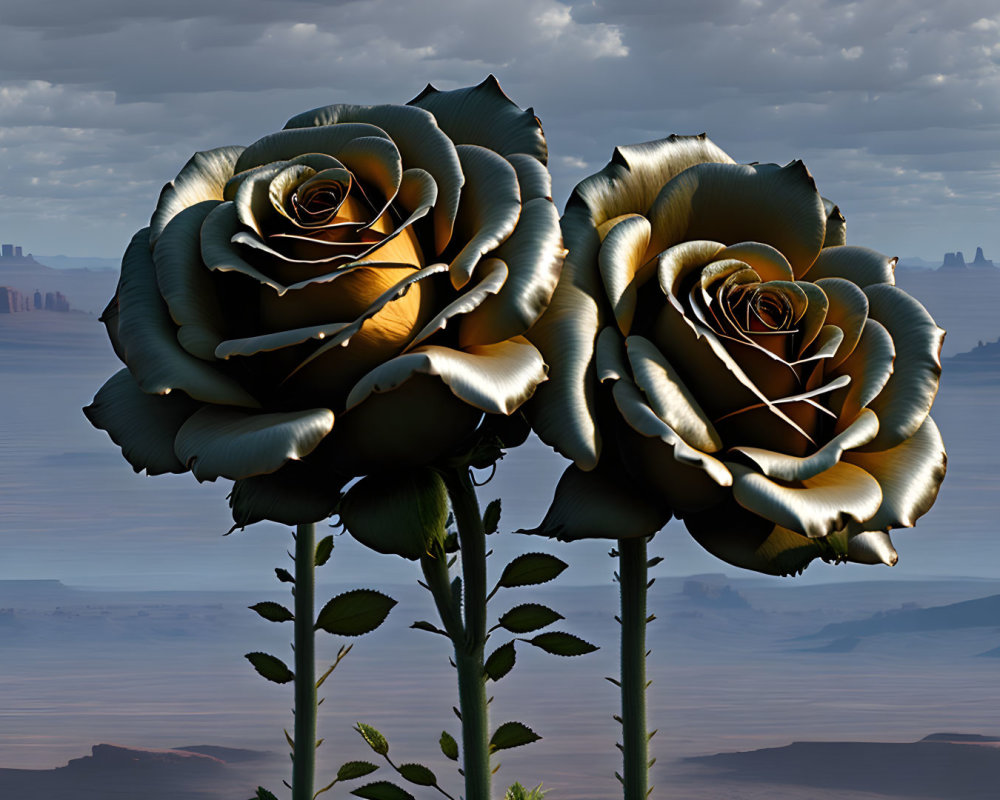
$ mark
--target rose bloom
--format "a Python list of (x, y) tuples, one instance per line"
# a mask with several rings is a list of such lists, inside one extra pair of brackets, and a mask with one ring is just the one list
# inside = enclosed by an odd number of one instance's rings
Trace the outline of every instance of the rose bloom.
[(556, 210), (552, 204), (546, 142), (534, 112), (518, 108), (491, 77), (476, 87), (440, 92), (430, 86), (407, 105), (333, 105), (296, 116), (281, 130), (244, 147), (225, 147), (196, 154), (163, 190), (148, 226), (137, 233), (125, 253), (118, 289), (102, 317), (116, 353), (127, 366), (106, 383), (85, 412), (94, 425), (107, 431), (134, 468), (152, 474), (191, 470), (198, 480), (233, 479), (233, 516), (240, 526), (263, 518), (291, 524), (328, 517), (348, 477), (433, 462), (470, 438), (484, 414), (511, 415), (546, 377), (540, 352), (522, 336), (548, 304), (564, 254)]
[(670, 138), (616, 149), (610, 164), (575, 187), (561, 222), (568, 257), (551, 305), (530, 334), (550, 365), (550, 378), (530, 403), (529, 417), (541, 438), (576, 463), (565, 472), (547, 516), (536, 532), (565, 538), (649, 536), (676, 514), (703, 548), (734, 565), (774, 574), (798, 573), (814, 558), (893, 564), (897, 557), (887, 531), (910, 526), (932, 506), (945, 472), (946, 457), (939, 431), (928, 415), (939, 384), (942, 331), (918, 302), (894, 285), (894, 259), (845, 242), (845, 219), (836, 206), (822, 198), (803, 163), (740, 165), (703, 136)]

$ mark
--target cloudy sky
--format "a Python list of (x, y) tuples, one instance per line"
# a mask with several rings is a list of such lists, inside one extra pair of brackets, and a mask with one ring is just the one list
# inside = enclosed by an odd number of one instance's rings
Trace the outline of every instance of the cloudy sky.
[(430, 82), (443, 89), (476, 83), (492, 72), (519, 105), (535, 107), (549, 139), (556, 202), (561, 208), (573, 184), (607, 162), (613, 146), (679, 133), (707, 133), (738, 161), (780, 161), (803, 158), (824, 194), (840, 204), (848, 219), (850, 241), (897, 255), (939, 260), (944, 250), (983, 248), (1000, 261), (1000, 17), (995, 0), (825, 0), (587, 0), (580, 2), (553, 0), (180, 0), (157, 4), (132, 0), (0, 0), (0, 237), (35, 253), (119, 257), (134, 230), (146, 224), (159, 189), (195, 150), (251, 141), (282, 126), (289, 115), (330, 102), (406, 102)]

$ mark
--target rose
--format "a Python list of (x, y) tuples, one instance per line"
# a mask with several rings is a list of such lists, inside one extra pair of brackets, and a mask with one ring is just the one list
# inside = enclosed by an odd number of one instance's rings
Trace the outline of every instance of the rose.
[(933, 504), (947, 463), (940, 435), (928, 414), (938, 386), (943, 333), (919, 303), (892, 284), (895, 261), (867, 248), (846, 245), (844, 219), (836, 206), (820, 197), (804, 164), (738, 165), (705, 137), (674, 137), (616, 149), (611, 163), (576, 186), (561, 222), (569, 256), (550, 306), (530, 335), (550, 365), (550, 379), (531, 402), (529, 415), (540, 437), (576, 463), (565, 472), (540, 532), (565, 538), (638, 536), (655, 533), (673, 512), (705, 549), (735, 565), (772, 573), (797, 573), (814, 558), (893, 564), (896, 558), (887, 530), (910, 525)]
[(466, 440), (484, 415), (511, 415), (544, 379), (545, 368), (538, 350), (522, 336), (549, 302), (563, 256), (557, 213), (551, 201), (545, 138), (532, 111), (518, 108), (491, 77), (478, 86), (443, 93), (429, 87), (407, 105), (333, 105), (296, 116), (281, 130), (244, 147), (226, 147), (196, 154), (161, 194), (149, 226), (135, 235), (124, 256), (118, 289), (103, 316), (114, 350), (127, 366), (106, 383), (85, 412), (94, 425), (107, 431), (136, 470), (153, 474), (191, 470), (198, 480), (233, 479), (233, 514), (239, 526), (264, 518), (292, 524), (328, 517), (348, 477), (430, 463)]

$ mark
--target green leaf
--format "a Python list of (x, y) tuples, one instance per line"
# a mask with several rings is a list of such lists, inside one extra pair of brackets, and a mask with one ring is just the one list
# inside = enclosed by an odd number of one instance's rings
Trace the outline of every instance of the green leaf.
[(442, 753), (448, 758), (453, 761), (458, 759), (458, 746), (456, 740), (449, 734), (445, 731), (442, 732), (439, 742)]
[(417, 763), (407, 763), (399, 766), (397, 770), (404, 779), (412, 783), (423, 786), (434, 786), (438, 783), (435, 774), (427, 767)]
[(513, 633), (527, 633), (544, 627), (556, 621), (564, 618), (561, 614), (541, 604), (528, 603), (516, 606), (501, 616), (498, 621), (500, 626)]
[(389, 746), (387, 740), (378, 730), (371, 726), (364, 723), (358, 722), (355, 729), (376, 753), (383, 756), (387, 755)]
[(377, 591), (365, 589), (359, 589), (344, 593), (333, 598), (325, 605), (318, 615), (315, 627), (335, 635), (358, 636), (374, 630), (382, 624), (397, 601)]
[(598, 647), (574, 635), (563, 632), (546, 632), (525, 641), (549, 653), (560, 656), (577, 656), (596, 651)]
[(528, 553), (517, 557), (505, 567), (498, 582), (499, 586), (509, 588), (520, 586), (541, 584), (552, 580), (567, 568), (568, 564), (555, 556), (542, 553)]
[(267, 601), (268, 602), (261, 602), (249, 607), (249, 608), (268, 621), (276, 622), (293, 621), (294, 617), (293, 613), (279, 603)]
[(338, 781), (350, 780), (365, 776), (377, 770), (379, 767), (372, 763), (365, 761), (351, 761), (342, 765), (339, 769), (336, 776)]
[(286, 570), (282, 568), (275, 568), (275, 573), (279, 581), (289, 583), (294, 583), (294, 577)]
[(416, 800), (411, 794), (400, 787), (387, 781), (379, 781), (358, 788), (352, 791), (351, 794), (369, 800)]
[(252, 652), (244, 655), (262, 677), (279, 684), (287, 683), (294, 680), (294, 675), (284, 663), (276, 657), (262, 652)]
[(334, 545), (332, 534), (322, 538), (317, 545), (315, 553), (315, 558), (314, 563), (317, 568), (326, 564), (331, 556)]
[(447, 636), (448, 634), (443, 630), (429, 622), (421, 620), (419, 621), (415, 621), (410, 627), (414, 629), (422, 630)]
[(501, 500), (498, 498), (491, 501), (487, 506), (483, 515), (483, 523), (486, 535), (495, 533), (497, 531), (501, 513)]
[(491, 752), (525, 745), (541, 739), (541, 737), (521, 722), (508, 722), (501, 725), (494, 733), (490, 741), (490, 748)]
[(274, 794), (267, 790), (262, 787), (258, 787), (256, 795), (252, 800), (278, 800)]
[(509, 642), (494, 650), (487, 659), (484, 665), (484, 671), (487, 677), (494, 681), (498, 681), (507, 674), (508, 674), (515, 664), (516, 656), (514, 642)]

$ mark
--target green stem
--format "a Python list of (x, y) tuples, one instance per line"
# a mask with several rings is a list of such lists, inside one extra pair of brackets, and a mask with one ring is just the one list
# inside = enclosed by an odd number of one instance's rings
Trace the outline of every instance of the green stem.
[(484, 656), (487, 633), (486, 598), (487, 586), (486, 563), (486, 536), (476, 494), (467, 468), (461, 467), (443, 474), (455, 517), (459, 537), (464, 595), (464, 627), (461, 638), (451, 636), (455, 647), (455, 661), (458, 674), (459, 706), (462, 717), (463, 762), (465, 777), (465, 800), (489, 800), (491, 776), (489, 760), (489, 727), (484, 668)]
[(314, 604), (315, 542), (315, 523), (298, 525), (295, 542), (294, 639), (294, 696), (295, 704), (292, 800), (313, 800), (316, 739), (316, 700)]
[(644, 536), (618, 540), (621, 599), (621, 677), (623, 748), (623, 779), (625, 800), (646, 800), (648, 789), (648, 738), (646, 728), (646, 650), (647, 546)]

